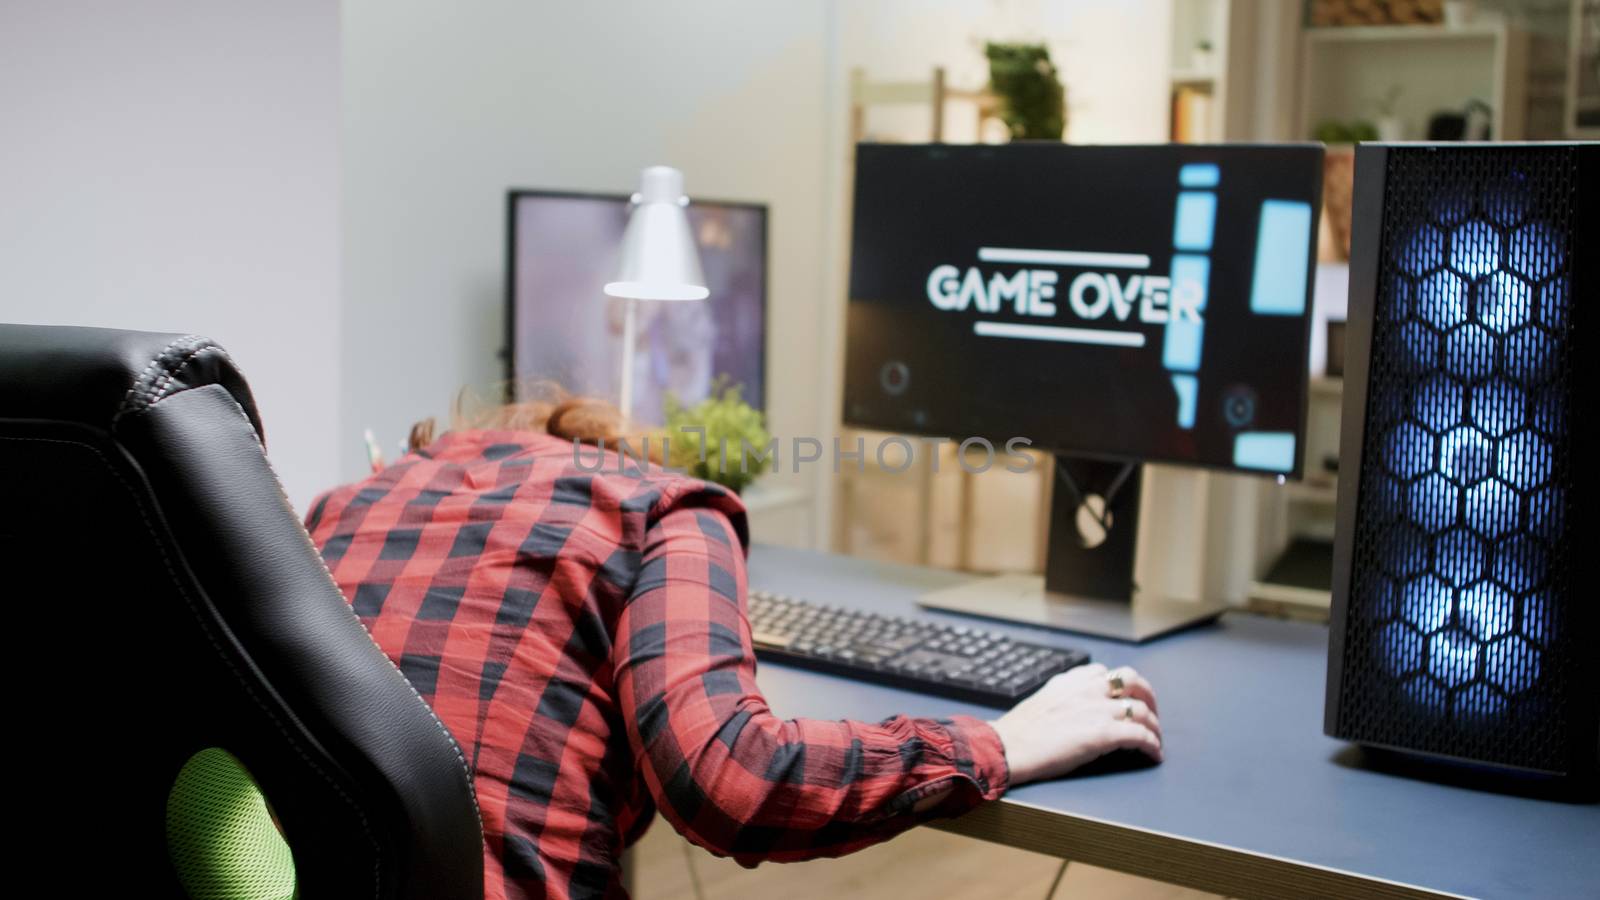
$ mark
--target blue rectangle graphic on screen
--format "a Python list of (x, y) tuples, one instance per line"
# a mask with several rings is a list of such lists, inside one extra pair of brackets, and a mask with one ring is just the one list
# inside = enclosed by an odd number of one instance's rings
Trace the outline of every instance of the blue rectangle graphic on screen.
[(1272, 432), (1256, 431), (1239, 433), (1235, 436), (1234, 463), (1235, 467), (1266, 471), (1287, 473), (1294, 470), (1296, 447), (1296, 436), (1291, 432)]
[(1201, 188), (1216, 187), (1220, 180), (1220, 169), (1215, 163), (1190, 163), (1182, 166), (1179, 173), (1179, 182), (1181, 186), (1188, 188)]
[(1203, 321), (1183, 320), (1174, 320), (1167, 323), (1163, 348), (1163, 363), (1166, 369), (1177, 372), (1194, 372), (1199, 369), (1204, 331)]
[(1250, 309), (1255, 313), (1265, 315), (1301, 315), (1305, 310), (1312, 216), (1310, 205), (1301, 201), (1267, 200), (1262, 203), (1255, 259)]
[(1207, 191), (1185, 192), (1179, 194), (1178, 199), (1173, 241), (1175, 247), (1180, 250), (1207, 251), (1211, 249), (1216, 211), (1216, 195)]
[(1193, 374), (1175, 374), (1170, 377), (1178, 400), (1177, 420), (1180, 427), (1187, 430), (1194, 428), (1198, 390), (1198, 379)]
[(1210, 270), (1210, 260), (1206, 256), (1179, 254), (1173, 257), (1170, 271), (1172, 304), (1175, 311), (1185, 304), (1191, 304), (1196, 311), (1205, 311)]

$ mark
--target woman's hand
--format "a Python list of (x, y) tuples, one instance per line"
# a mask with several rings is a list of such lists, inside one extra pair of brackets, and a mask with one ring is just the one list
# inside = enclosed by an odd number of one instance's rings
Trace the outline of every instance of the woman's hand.
[(1012, 785), (1057, 777), (1117, 749), (1137, 749), (1159, 763), (1162, 756), (1160, 725), (1156, 713), (1156, 698), (1148, 681), (1126, 666), (1109, 672), (1105, 666), (1090, 663), (1054, 676), (1042, 688), (991, 724), (1004, 746)]

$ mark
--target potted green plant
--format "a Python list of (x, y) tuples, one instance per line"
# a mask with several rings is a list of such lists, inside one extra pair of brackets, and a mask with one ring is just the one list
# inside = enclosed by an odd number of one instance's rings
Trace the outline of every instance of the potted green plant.
[(741, 386), (729, 386), (719, 378), (707, 398), (687, 407), (669, 392), (664, 402), (665, 430), (669, 442), (669, 464), (695, 477), (719, 484), (739, 494), (772, 464), (771, 436), (766, 427), (763, 414), (743, 401)]
[(990, 90), (1000, 101), (1000, 115), (1014, 139), (1031, 139), (1062, 140), (1066, 121), (1065, 90), (1046, 46), (1042, 44), (1018, 44), (989, 42), (984, 49), (990, 65)]
[(1333, 145), (1348, 144), (1377, 140), (1379, 136), (1376, 126), (1366, 120), (1358, 120), (1347, 122), (1335, 120), (1325, 120), (1317, 125), (1313, 130), (1312, 136), (1314, 140)]

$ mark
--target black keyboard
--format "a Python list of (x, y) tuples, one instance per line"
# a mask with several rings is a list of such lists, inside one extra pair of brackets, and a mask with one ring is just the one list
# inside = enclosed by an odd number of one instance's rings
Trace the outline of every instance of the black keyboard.
[(1082, 651), (1025, 643), (995, 632), (968, 626), (951, 626), (917, 618), (896, 617), (845, 609), (762, 591), (749, 592), (749, 615), (757, 657), (768, 660), (1005, 709), (1039, 688), (1051, 676), (1090, 661)]

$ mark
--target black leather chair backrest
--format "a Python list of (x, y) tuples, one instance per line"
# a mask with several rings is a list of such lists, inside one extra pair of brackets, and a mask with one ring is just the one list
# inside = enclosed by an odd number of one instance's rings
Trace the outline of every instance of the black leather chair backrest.
[(23, 834), (10, 840), (15, 873), (45, 873), (59, 896), (183, 896), (164, 838), (168, 796), (180, 767), (199, 750), (216, 747), (232, 753), (255, 779), (293, 853), (299, 899), (482, 898), (482, 833), (467, 764), (452, 737), (364, 630), (338, 591), (262, 452), (261, 424), (244, 380), (223, 349), (205, 338), (85, 328), (0, 325), (0, 599), (9, 733), (22, 761), (8, 767), (8, 819)]

